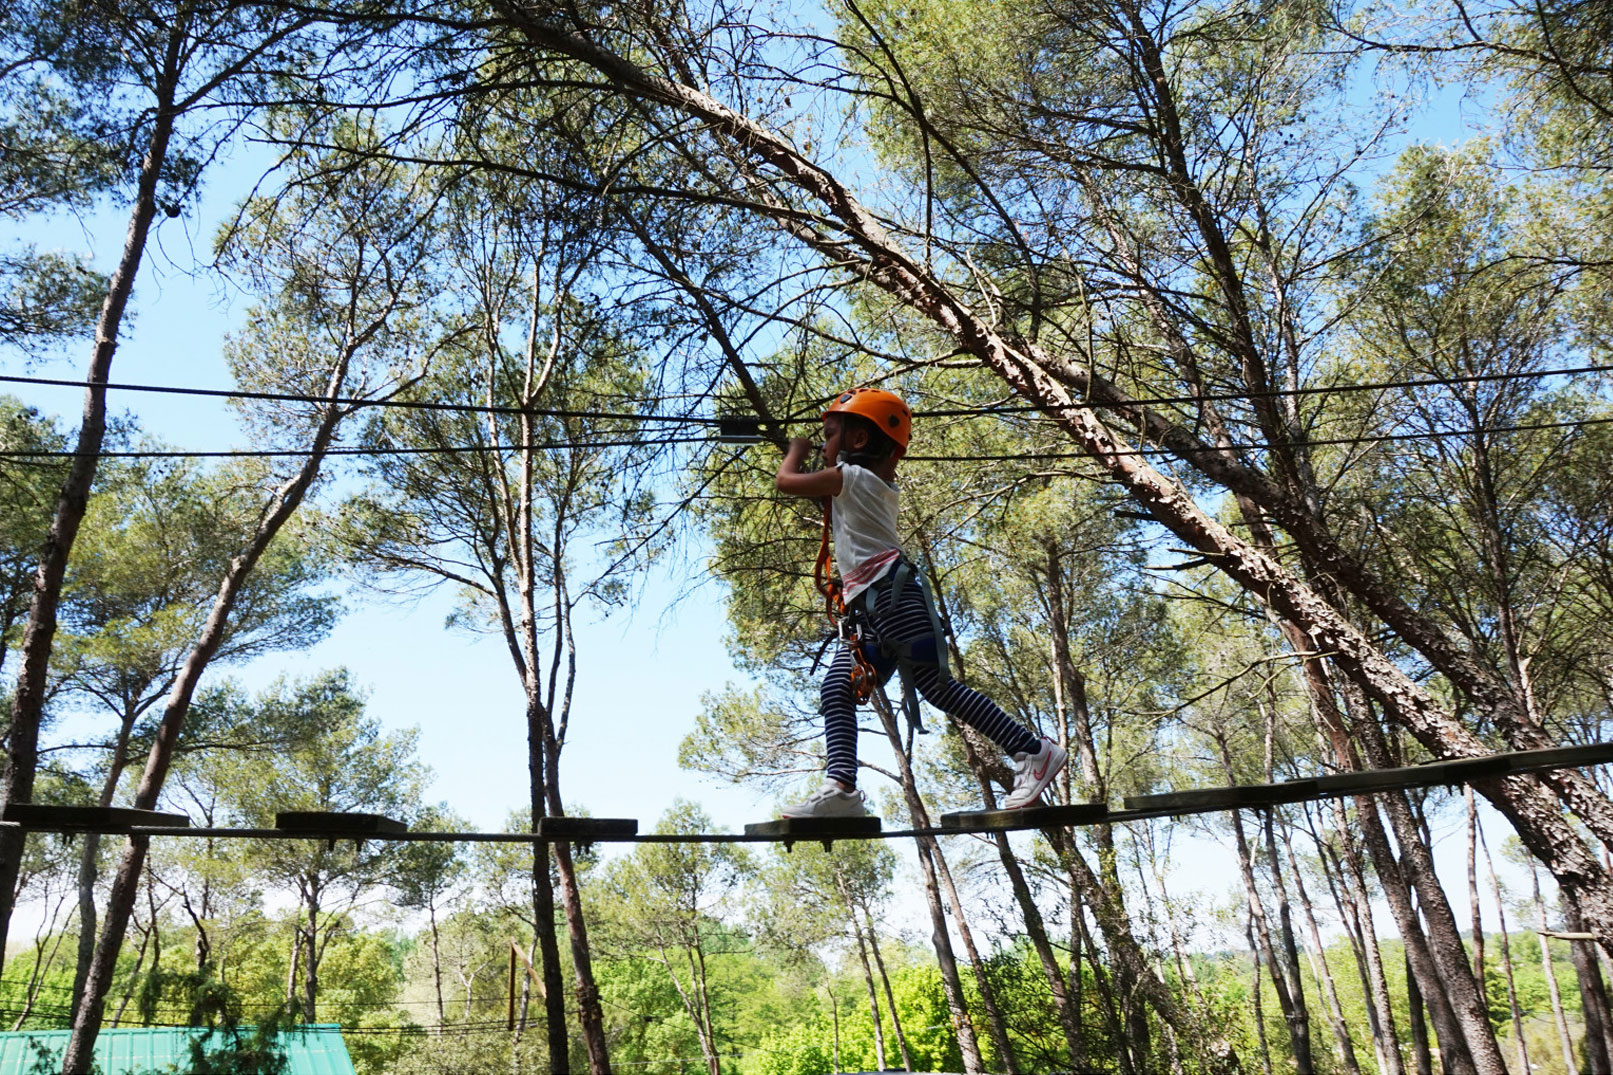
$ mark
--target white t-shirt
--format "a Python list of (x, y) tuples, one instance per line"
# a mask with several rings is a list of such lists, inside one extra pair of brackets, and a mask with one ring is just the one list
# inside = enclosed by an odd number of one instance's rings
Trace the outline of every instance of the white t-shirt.
[(870, 470), (852, 463), (840, 462), (843, 485), (841, 493), (833, 498), (832, 523), (835, 555), (843, 586), (843, 598), (847, 603), (888, 572), (901, 555), (897, 530), (899, 493), (896, 485), (881, 478)]

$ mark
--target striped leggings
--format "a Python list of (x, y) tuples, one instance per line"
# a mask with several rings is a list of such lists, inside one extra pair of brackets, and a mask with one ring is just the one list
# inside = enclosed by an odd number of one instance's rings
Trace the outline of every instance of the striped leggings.
[[(912, 668), (915, 687), (925, 700), (990, 738), (1010, 754), (1033, 752), (1039, 748), (1040, 739), (1006, 714), (991, 699), (951, 678), (944, 680), (935, 664), (916, 662)], [(854, 662), (850, 646), (840, 645), (820, 687), (820, 710), (824, 719), (828, 778), (855, 787), (858, 772), (856, 700), (850, 677)], [(932, 635), (931, 622), (918, 585), (907, 584), (894, 609), (890, 608), (890, 590), (883, 587), (863, 618), (865, 631), (890, 642), (909, 642)], [(890, 668), (879, 668), (882, 684), (896, 670), (893, 662)]]

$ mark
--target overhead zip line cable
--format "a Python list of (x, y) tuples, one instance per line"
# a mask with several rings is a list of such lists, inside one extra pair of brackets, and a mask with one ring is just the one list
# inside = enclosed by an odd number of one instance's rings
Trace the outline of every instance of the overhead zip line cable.
[[(1223, 445), (1206, 444), (1181, 448), (1149, 447), (1090, 452), (1057, 450), (994, 454), (940, 455), (911, 454), (904, 457), (908, 462), (1026, 462), (1155, 456), (1182, 457), (1219, 454), (1229, 451), (1265, 451), (1274, 446), (1263, 441)], [(336, 456), (373, 457), (482, 453), (527, 450), (590, 450), (688, 444), (731, 444), (717, 435), (636, 440), (393, 448), (328, 448), (324, 454)], [(1293, 443), (1311, 447), (1334, 446), (1369, 446), (1374, 444), (1588, 427), (1613, 423), (1613, 416), (1516, 425), (1316, 439)], [(297, 458), (313, 454), (307, 449), (244, 449), (211, 451), (163, 450), (103, 451), (95, 454), (102, 458)], [(82, 453), (66, 450), (0, 450), (0, 458), (20, 459), (75, 458)]]
[[(357, 408), (390, 409), (683, 424), (721, 427), (737, 416), (667, 415), (620, 412), (521, 407), (391, 399), (373, 400), (357, 397), (328, 397), (310, 394), (121, 383), (100, 383), (0, 374), (0, 383), (81, 389), (93, 387), (114, 391), (282, 402), (332, 404)], [(1140, 398), (1115, 401), (1085, 401), (1055, 406), (994, 404), (975, 408), (949, 408), (914, 412), (915, 419), (1030, 414), (1088, 408), (1105, 409), (1144, 406), (1189, 406), (1204, 403), (1410, 389), (1613, 372), (1613, 365), (1587, 365), (1530, 371), (1486, 373), (1446, 378), (1427, 378), (1188, 396)], [(820, 407), (833, 399), (832, 395), (794, 416), (778, 418), (766, 413), (753, 418), (762, 424), (795, 425), (817, 422)]]
[[(1046, 406), (1034, 404), (995, 404), (974, 408), (952, 408), (913, 412), (915, 418), (969, 417), (983, 414), (1000, 415), (1031, 414), (1081, 409), (1112, 409), (1135, 407), (1188, 406), (1206, 403), (1323, 395), (1345, 395), (1351, 393), (1452, 386), (1453, 385), (1613, 372), (1613, 365), (1587, 365), (1541, 370), (1466, 375), (1447, 378), (1430, 378), (1301, 387), (1293, 389), (1275, 389), (1217, 393), (1195, 396), (1155, 397), (1110, 401), (1089, 400), (1062, 405)], [(804, 411), (801, 417), (787, 420), (792, 422), (810, 420)], [(825, 405), (835, 397), (830, 396), (818, 402)]]
[(502, 415), (668, 423), (716, 426), (726, 420), (722, 416), (660, 415), (625, 412), (574, 410), (559, 408), (525, 408), (508, 406), (391, 399), (375, 400), (359, 397), (333, 397), (309, 394), (124, 383), (100, 383), (0, 374), (0, 382), (48, 387), (84, 388), (95, 387), (111, 391), (279, 402), (289, 402), (344, 406), (356, 409), (393, 409)]
[[(539, 451), (584, 450), (643, 447), (695, 443), (721, 443), (717, 438), (705, 436), (607, 441), (559, 442), (495, 445), (454, 445), (431, 447), (398, 447), (390, 448), (334, 447), (325, 449), (322, 454), (330, 456), (373, 457), (465, 454), (530, 450)], [(131, 449), (122, 451), (102, 451), (94, 454), (101, 458), (300, 458), (315, 454), (309, 449), (248, 449), (208, 451)], [(74, 458), (82, 454), (67, 450), (0, 450), (0, 458)]]

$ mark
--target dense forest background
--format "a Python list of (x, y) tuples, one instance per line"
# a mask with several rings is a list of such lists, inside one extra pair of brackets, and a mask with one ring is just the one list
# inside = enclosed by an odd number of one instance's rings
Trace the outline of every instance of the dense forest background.
[[(576, 810), (569, 737), (597, 715), (576, 704), (580, 617), (627, 615), (651, 573), (722, 585), (740, 685), (713, 685), (677, 762), (706, 775), (783, 796), (817, 771), (818, 509), (772, 492), (778, 449), (848, 383), (894, 388), (914, 405), (917, 437), (903, 468), (905, 547), (937, 585), (953, 672), (1071, 750), (1053, 798), (1066, 803), (1604, 740), (1613, 690), (1608, 284), (1613, 276), (1613, 13), (1591, 0), (1393, 4), (852, 0), (799, 11), (750, 4), (219, 0), (17, 0), (0, 23), (0, 352), (17, 396), (0, 399), (0, 684), (6, 711), (3, 801), (182, 811), (200, 826), (266, 827), (281, 810), (369, 811), (442, 832), (467, 825), (432, 795), (416, 740), (365, 713), (365, 685), (340, 668), (248, 689), (230, 675), (314, 646), (363, 595), (434, 593), (453, 603), (449, 629), (490, 636), (507, 656), (521, 711), (479, 716), (523, 728), (531, 792), (510, 833)], [(363, 1072), (557, 1071), (1374, 1072), (1385, 1075), (1613, 1072), (1613, 807), (1605, 771), (1564, 771), (1223, 815), (1193, 823), (1226, 843), (1217, 902), (1171, 873), (1172, 820), (765, 852), (726, 844), (417, 843), (59, 836), (0, 826), (0, 988), (9, 1029), (72, 1027), (65, 1053), (41, 1068), (83, 1073), (104, 1025), (248, 1028), (234, 1046), (197, 1045), (196, 1071), (276, 1071), (278, 1037), (305, 1023), (340, 1023)], [(156, 252), (230, 293), (245, 311), (219, 349), (242, 442), (220, 456), (179, 450), (110, 403), (119, 349), (165, 308), (139, 289)], [(888, 711), (869, 714), (865, 785), (888, 821), (921, 828), (943, 810), (996, 803), (1010, 772), (995, 749), (934, 713), (921, 737)], [(84, 408), (75, 425), (21, 401), (62, 356), (76, 356)], [(177, 240), (239, 160), (263, 169), (202, 248)], [(74, 246), (75, 220), (125, 213), (122, 253), (107, 267)], [(654, 823), (666, 834), (711, 831), (702, 806), (679, 801)], [(1464, 834), (1466, 878), (1433, 866), (1439, 826)]]

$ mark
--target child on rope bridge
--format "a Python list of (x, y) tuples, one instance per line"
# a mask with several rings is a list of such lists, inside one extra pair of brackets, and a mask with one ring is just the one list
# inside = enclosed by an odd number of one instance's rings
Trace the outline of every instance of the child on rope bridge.
[(858, 772), (856, 706), (877, 681), (882, 685), (896, 669), (901, 669), (911, 718), (917, 715), (913, 687), (929, 702), (989, 737), (1014, 758), (1015, 780), (1002, 808), (1015, 810), (1035, 803), (1066, 761), (1066, 751), (1046, 737), (1039, 738), (1007, 715), (990, 699), (947, 674), (944, 641), (924, 577), (903, 554), (898, 540), (898, 490), (893, 477), (910, 441), (911, 414), (901, 399), (888, 391), (855, 388), (840, 395), (823, 415), (825, 470), (802, 471), (813, 444), (806, 438), (792, 438), (776, 476), (776, 489), (789, 495), (823, 500), (832, 527), (834, 552), (841, 574), (838, 594), (833, 580), (825, 580), (832, 612), (841, 602), (859, 637), (840, 646), (821, 685), (820, 708), (824, 720), (827, 758), (825, 786), (805, 800), (782, 808), (786, 818), (866, 816), (864, 796), (856, 787)]

